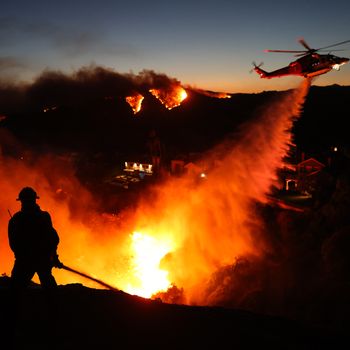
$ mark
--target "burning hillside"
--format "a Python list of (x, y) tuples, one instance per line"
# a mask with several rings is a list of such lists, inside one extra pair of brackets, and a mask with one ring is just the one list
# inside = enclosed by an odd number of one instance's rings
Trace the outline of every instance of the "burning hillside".
[(121, 74), (114, 71), (98, 67), (87, 67), (79, 70), (72, 75), (68, 75), (60, 72), (52, 71), (46, 71), (32, 84), (24, 85), (20, 87), (11, 85), (2, 87), (2, 96), (7, 97), (0, 100), (0, 110), (5, 111), (13, 111), (13, 101), (19, 102), (21, 98), (21, 108), (37, 108), (45, 112), (53, 111), (60, 107), (79, 103), (85, 103), (90, 100), (103, 99), (108, 99), (112, 100), (120, 97), (124, 97), (133, 110), (136, 103), (136, 109), (141, 108), (142, 97), (149, 92), (156, 96), (168, 108), (173, 108), (179, 105), (186, 96), (185, 90), (181, 87), (181, 83), (177, 79), (171, 78), (164, 74), (156, 73), (150, 70), (145, 70), (137, 74), (130, 73), (126, 74)]
[[(231, 109), (236, 105), (220, 102), (221, 94), (211, 94), (211, 98), (202, 98), (208, 95), (204, 91), (188, 87), (184, 88), (179, 80), (151, 71), (143, 71), (137, 74), (122, 74), (100, 67), (85, 67), (70, 75), (54, 71), (46, 71), (31, 84), (16, 85), (0, 84), (0, 125), (9, 130), (24, 144), (28, 144), (29, 148), (64, 150), (85, 153), (110, 152), (114, 150), (120, 153), (134, 153), (139, 154), (143, 152), (145, 134), (153, 129), (164, 130), (164, 136), (169, 144), (168, 151), (176, 148), (179, 153), (190, 146), (211, 145), (219, 140), (224, 132), (230, 132), (233, 126), (239, 122), (239, 116), (231, 117), (238, 113)], [(210, 114), (218, 112), (217, 108), (226, 108), (227, 113), (219, 113), (219, 118), (225, 119), (214, 128), (208, 125), (211, 121)], [(179, 139), (177, 135), (181, 135), (181, 146), (173, 144)], [(183, 126), (184, 119), (189, 124), (184, 130)], [(196, 125), (199, 116), (201, 120), (200, 125)], [(203, 135), (207, 140), (197, 138)], [(196, 113), (194, 109), (202, 110)], [(132, 118), (133, 115), (140, 118)]]
[[(167, 89), (150, 89), (149, 92), (154, 96), (169, 110), (180, 105), (184, 99), (186, 99), (187, 95), (186, 91), (179, 85), (169, 86)], [(141, 111), (142, 102), (145, 97), (139, 94), (134, 95), (126, 97), (126, 101), (130, 106), (135, 114)]]
[(176, 86), (172, 88), (167, 90), (153, 89), (149, 89), (150, 93), (160, 100), (162, 104), (164, 104), (166, 108), (170, 110), (175, 107), (179, 106), (182, 102), (184, 100), (187, 98), (187, 94), (185, 90), (180, 86)]
[(126, 101), (130, 106), (135, 114), (141, 111), (142, 102), (144, 98), (145, 97), (139, 94), (134, 94), (136, 95), (128, 96), (126, 97)]

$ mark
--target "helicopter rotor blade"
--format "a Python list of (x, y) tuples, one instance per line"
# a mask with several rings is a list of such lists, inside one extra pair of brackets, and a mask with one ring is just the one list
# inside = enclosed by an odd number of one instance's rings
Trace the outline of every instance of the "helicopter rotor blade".
[(338, 49), (336, 50), (319, 50), (317, 51), (324, 52), (329, 52), (327, 53), (331, 52), (335, 52), (347, 51), (349, 50), (344, 49)]
[(285, 53), (306, 53), (309, 51), (301, 50), (264, 50), (264, 52), (270, 52)]
[(301, 45), (305, 47), (308, 51), (314, 51), (314, 49), (313, 49), (307, 44), (303, 38), (301, 38), (298, 40)]
[(341, 42), (331, 45), (319, 48), (320, 49), (316, 49), (318, 50), (316, 51), (325, 49), (336, 46), (350, 42), (350, 40), (346, 40), (346, 41)]

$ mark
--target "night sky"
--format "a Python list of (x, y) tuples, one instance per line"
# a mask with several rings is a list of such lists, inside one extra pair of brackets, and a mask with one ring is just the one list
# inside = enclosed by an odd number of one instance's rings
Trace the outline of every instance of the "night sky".
[[(100, 65), (122, 73), (132, 72), (136, 74), (144, 69), (150, 69), (178, 79), (183, 83), (204, 89), (229, 92), (259, 92), (265, 90), (282, 90), (294, 87), (299, 83), (301, 77), (287, 77), (268, 80), (261, 79), (255, 72), (249, 74), (253, 61), (264, 62), (264, 69), (269, 71), (283, 67), (296, 58), (289, 54), (265, 53), (264, 49), (299, 50), (304, 48), (296, 41), (302, 37), (314, 49), (350, 39), (350, 1), (340, 0), (336, 2), (295, 0), (285, 1), (244, 1), (220, 0), (208, 2), (179, 0), (175, 2), (155, 1), (114, 1), (110, 0), (90, 1), (69, 1), (13, 0), (1, 2), (0, 23), (0, 77), (16, 81), (29, 81), (46, 69), (62, 70), (68, 73), (90, 64)], [(333, 71), (316, 79), (315, 85), (339, 84), (350, 85), (350, 64), (342, 67), (340, 71)], [(350, 43), (335, 49), (346, 49), (346, 51), (333, 53), (350, 58)]]

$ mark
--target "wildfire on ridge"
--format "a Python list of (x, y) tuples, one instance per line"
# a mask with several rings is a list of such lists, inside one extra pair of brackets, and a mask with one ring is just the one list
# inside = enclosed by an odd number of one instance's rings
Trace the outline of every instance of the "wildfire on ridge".
[(126, 101), (130, 106), (132, 109), (134, 114), (138, 113), (141, 109), (142, 102), (144, 98), (145, 97), (140, 94), (136, 94), (131, 96), (126, 97)]
[(149, 92), (158, 99), (159, 99), (162, 104), (165, 105), (166, 108), (170, 110), (175, 107), (179, 106), (187, 97), (187, 93), (185, 89), (178, 85), (168, 89), (150, 89)]
[(44, 107), (43, 109), (44, 114), (45, 113), (56, 110), (58, 107), (56, 106), (53, 106), (49, 107)]
[(231, 98), (231, 95), (227, 94), (228, 93), (216, 92), (218, 93), (213, 93), (213, 97), (219, 98), (222, 99), (227, 99)]

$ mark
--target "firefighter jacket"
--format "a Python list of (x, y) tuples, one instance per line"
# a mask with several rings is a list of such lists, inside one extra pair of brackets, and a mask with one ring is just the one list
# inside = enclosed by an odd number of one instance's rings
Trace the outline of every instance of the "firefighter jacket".
[(55, 255), (59, 241), (59, 237), (52, 224), (51, 218), (49, 213), (40, 209), (40, 208), (35, 202), (35, 204), (16, 213), (14, 215), (10, 220), (8, 226), (8, 235), (10, 247), (14, 253), (16, 259), (24, 259), (29, 261), (38, 262), (49, 259), (50, 260)]

